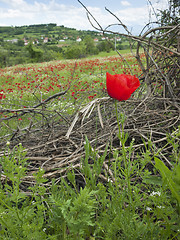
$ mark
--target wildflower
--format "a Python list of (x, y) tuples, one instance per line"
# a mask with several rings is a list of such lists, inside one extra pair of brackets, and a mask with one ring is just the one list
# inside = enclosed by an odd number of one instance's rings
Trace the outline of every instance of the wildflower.
[(165, 208), (164, 206), (158, 206), (156, 207), (160, 209)]
[(148, 211), (151, 211), (153, 209), (149, 207), (146, 207), (147, 212)]
[(156, 195), (160, 196), (162, 194), (158, 191), (159, 192), (154, 192), (154, 191), (149, 195), (151, 196), (155, 196)]
[(4, 98), (6, 98), (6, 96), (4, 94), (0, 93), (0, 100)]
[(8, 147), (10, 144), (10, 142), (8, 140), (6, 144)]
[(120, 101), (126, 100), (130, 98), (131, 95), (140, 85), (139, 79), (137, 77), (130, 75), (122, 74), (118, 74), (112, 75), (107, 72), (106, 75), (106, 81), (107, 91), (110, 97), (111, 97)]

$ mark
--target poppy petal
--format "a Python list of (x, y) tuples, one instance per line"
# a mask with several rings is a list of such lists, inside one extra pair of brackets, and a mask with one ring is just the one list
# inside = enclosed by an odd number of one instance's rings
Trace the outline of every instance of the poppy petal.
[(111, 74), (107, 72), (106, 75), (106, 81), (107, 91), (109, 96), (120, 101), (126, 100), (130, 98), (131, 95), (140, 85), (139, 79), (137, 77), (130, 75), (123, 74), (119, 74), (111, 75)]

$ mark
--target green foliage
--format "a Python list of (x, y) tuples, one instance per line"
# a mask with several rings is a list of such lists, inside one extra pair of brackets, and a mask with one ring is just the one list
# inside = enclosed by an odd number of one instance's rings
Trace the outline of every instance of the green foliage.
[[(172, 171), (168, 169), (162, 161), (155, 157), (155, 166), (160, 172), (162, 176), (164, 184), (166, 184), (171, 191), (172, 194), (176, 199), (178, 203), (179, 207), (180, 207), (180, 165), (175, 166), (174, 170)], [(179, 209), (180, 212), (180, 208)]]
[(98, 49), (95, 45), (93, 40), (90, 36), (86, 35), (82, 42), (78, 43), (73, 43), (69, 46), (64, 49), (64, 57), (68, 59), (76, 59), (86, 57), (86, 56), (98, 54)]
[[(79, 31), (73, 28), (68, 28), (64, 26), (58, 26), (52, 22), (48, 24), (39, 24), (26, 26), (14, 27), (0, 27), (1, 39), (0, 38), (1, 46), (7, 53), (3, 54), (0, 49), (0, 67), (10, 66), (23, 63), (27, 63), (53, 60), (65, 58), (72, 59), (86, 57), (90, 55), (98, 54), (99, 51), (93, 39), (98, 37), (100, 41), (101, 39), (97, 32), (93, 31)], [(79, 37), (83, 40), (79, 46), (76, 42), (77, 37)], [(48, 42), (46, 43), (43, 42), (42, 36), (44, 37), (48, 37)], [(109, 45), (101, 50), (104, 51), (110, 51)], [(29, 46), (24, 46), (24, 39), (29, 42)], [(113, 37), (113, 34), (105, 34), (105, 36)], [(63, 40), (64, 42), (59, 42), (59, 40)], [(30, 44), (34, 41), (34, 45)], [(66, 38), (65, 42), (63, 39)]]
[[(69, 240), (78, 239), (104, 239), (108, 240), (115, 239), (130, 239), (134, 240), (145, 239), (149, 240), (154, 239), (178, 239), (179, 235), (179, 213), (178, 209), (179, 205), (180, 167), (178, 162), (174, 161), (174, 168), (170, 171), (159, 158), (158, 153), (154, 149), (153, 144), (150, 140), (148, 144), (144, 146), (144, 151), (136, 158), (132, 160), (134, 140), (129, 137), (124, 130), (125, 116), (116, 112), (116, 116), (119, 123), (119, 128), (118, 137), (121, 144), (121, 149), (119, 150), (107, 145), (101, 154), (97, 150), (93, 149), (87, 138), (85, 144), (85, 156), (82, 160), (82, 166), (79, 170), (83, 176), (84, 182), (84, 186), (79, 187), (76, 173), (73, 169), (73, 166), (67, 170), (67, 178), (61, 178), (60, 183), (56, 183), (53, 179), (51, 188), (48, 191), (45, 185), (44, 170), (40, 169), (34, 176), (35, 182), (28, 190), (31, 194), (29, 196), (19, 190), (23, 179), (27, 176), (27, 171), (28, 159), (26, 159), (26, 153), (21, 144), (10, 150), (9, 143), (0, 161), (0, 165), (2, 169), (1, 179), (4, 179), (0, 186), (0, 239), (64, 239)], [(179, 153), (175, 138), (169, 138), (169, 145), (174, 145), (176, 150), (171, 158), (175, 160)], [(154, 174), (158, 170), (162, 174), (162, 180), (153, 178)], [(105, 163), (107, 166), (112, 175), (107, 176), (103, 166)], [(109, 161), (107, 156), (113, 152), (113, 162)], [(104, 185), (101, 180), (102, 173), (107, 180)], [(146, 164), (152, 164), (152, 170), (148, 169)], [(155, 161), (155, 166), (153, 163), (153, 158)]]
[(0, 48), (0, 68), (6, 67), (8, 65), (9, 55), (9, 51), (1, 47)]
[[(87, 186), (91, 188), (92, 189), (96, 189), (96, 184), (100, 174), (102, 170), (103, 163), (107, 154), (108, 146), (108, 144), (106, 147), (102, 156), (98, 156), (98, 153), (94, 150), (92, 148), (86, 136), (85, 153), (85, 157), (82, 161), (83, 165), (82, 166), (82, 170), (85, 177), (86, 182)], [(89, 158), (92, 158), (94, 162), (93, 163), (92, 168), (91, 166), (88, 161), (89, 161)]]
[(86, 53), (85, 55), (86, 50), (85, 52), (85, 46), (86, 45), (75, 43), (71, 45), (66, 48), (64, 54), (65, 58), (70, 59), (75, 59), (85, 57)]
[[(96, 197), (97, 191), (90, 191), (88, 188), (80, 189), (80, 191), (75, 194), (70, 188), (64, 189), (65, 185), (67, 188), (67, 184), (62, 180), (61, 187), (62, 188), (58, 188), (54, 185), (52, 189), (52, 194), (50, 198), (53, 205), (53, 210), (52, 215), (50, 220), (50, 224), (51, 232), (53, 231), (57, 234), (60, 239), (85, 239), (86, 236), (90, 234), (91, 229), (95, 224), (95, 212), (97, 205)], [(69, 194), (64, 193), (65, 189), (66, 190), (69, 189)]]
[(180, 7), (179, 0), (168, 0), (168, 8), (164, 10), (160, 11), (160, 20), (162, 25), (178, 25), (179, 23), (179, 19)]
[(27, 46), (27, 49), (30, 55), (30, 59), (31, 58), (33, 62), (38, 62), (42, 59), (43, 51), (33, 46), (34, 45), (30, 42)]
[(0, 185), (0, 224), (1, 225), (0, 232), (0, 239), (45, 239), (46, 235), (43, 230), (44, 220), (44, 213), (45, 209), (44, 204), (42, 198), (42, 193), (44, 193), (40, 184), (42, 181), (42, 175), (38, 177), (35, 177), (37, 183), (31, 188), (33, 196), (29, 197), (24, 193), (20, 191), (20, 186), (22, 179), (26, 176), (27, 164), (27, 160), (25, 157), (26, 153), (23, 148), (21, 144), (20, 145), (16, 147), (11, 151), (8, 147), (1, 159), (0, 158), (0, 163), (2, 167), (2, 172), (5, 177), (5, 183)]
[(85, 36), (83, 40), (83, 44), (85, 45), (85, 54), (88, 55), (93, 55), (98, 54), (98, 48), (96, 47), (94, 42), (92, 38), (90, 38), (92, 37), (88, 35), (86, 36)]
[(106, 40), (104, 41), (100, 41), (102, 42), (98, 43), (97, 47), (100, 52), (102, 51), (111, 52), (109, 51), (114, 50), (114, 46), (112, 42)]

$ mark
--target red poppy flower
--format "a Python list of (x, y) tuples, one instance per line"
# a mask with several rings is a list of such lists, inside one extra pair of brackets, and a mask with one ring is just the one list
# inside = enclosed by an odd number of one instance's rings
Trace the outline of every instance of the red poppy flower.
[(111, 97), (120, 101), (126, 100), (130, 98), (131, 95), (140, 85), (139, 79), (137, 77), (130, 75), (122, 74), (118, 74), (112, 75), (107, 72), (106, 75), (106, 81), (107, 91), (110, 97)]

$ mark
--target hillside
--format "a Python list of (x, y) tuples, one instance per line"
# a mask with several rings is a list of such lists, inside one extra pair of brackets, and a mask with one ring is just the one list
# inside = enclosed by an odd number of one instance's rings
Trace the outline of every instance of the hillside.
[(103, 34), (99, 32), (89, 30), (85, 31), (77, 30), (73, 28), (68, 28), (64, 26), (58, 26), (53, 23), (48, 24), (41, 24), (25, 26), (15, 27), (12, 26), (8, 27), (0, 27), (0, 68), (5, 67), (23, 63), (40, 62), (63, 59), (74, 59), (86, 57), (90, 55), (96, 55), (100, 52), (108, 52), (114, 49), (115, 39), (117, 43), (116, 45), (117, 49), (125, 49), (129, 48), (126, 38), (116, 36), (112, 34)]
[(74, 28), (69, 28), (62, 25), (61, 26), (57, 26), (57, 25), (53, 23), (48, 23), (50, 24), (39, 24), (26, 26), (22, 26), (18, 27), (19, 26), (12, 27), (14, 26), (6, 27), (0, 26), (0, 30), (1, 38), (2, 38), (6, 41), (8, 40), (17, 39), (38, 40), (39, 42), (43, 42), (42, 40), (46, 38), (48, 38), (50, 43), (51, 41), (55, 42), (59, 40), (67, 40), (67, 39), (76, 41), (75, 40), (78, 38), (82, 38), (87, 35), (90, 35), (93, 39), (96, 38), (101, 41), (101, 34), (96, 31), (91, 31), (89, 30), (85, 31), (77, 30)]

